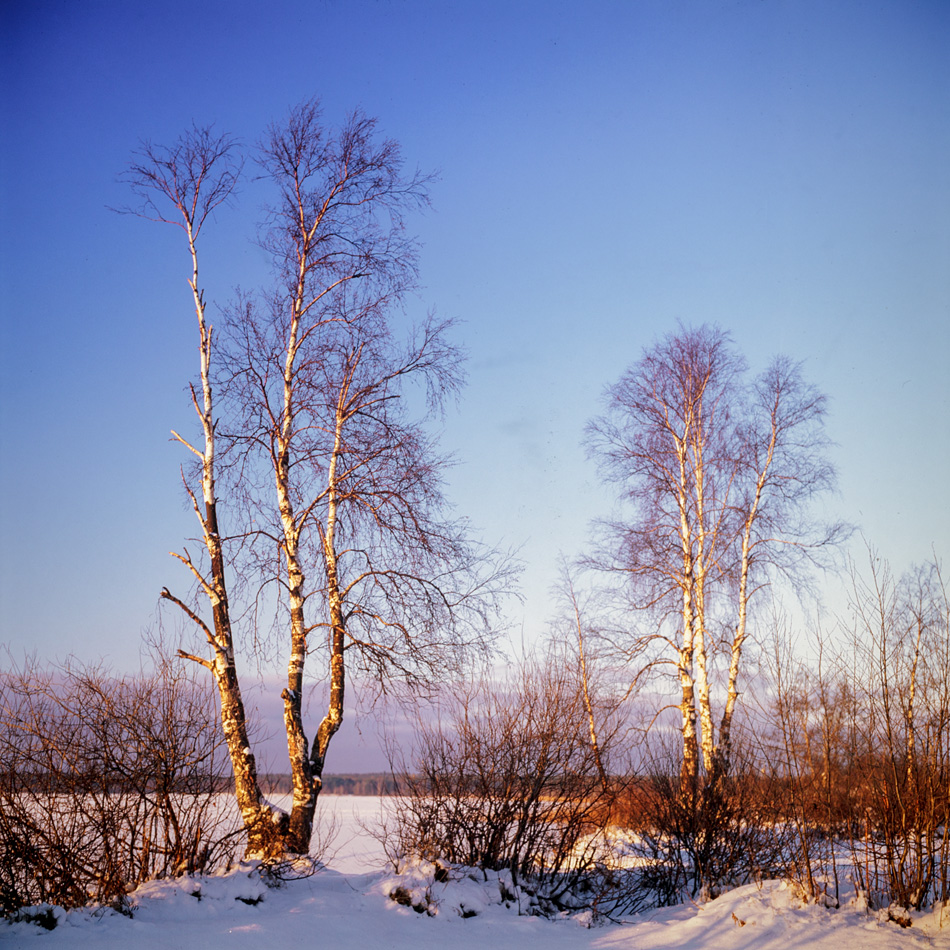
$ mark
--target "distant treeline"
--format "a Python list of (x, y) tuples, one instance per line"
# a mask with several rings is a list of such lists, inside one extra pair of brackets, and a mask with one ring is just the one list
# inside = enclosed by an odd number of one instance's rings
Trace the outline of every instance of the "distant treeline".
[[(389, 796), (401, 794), (399, 786), (406, 787), (404, 777), (385, 773), (353, 773), (355, 774), (324, 775), (321, 794), (365, 796)], [(74, 789), (76, 775), (59, 777), (48, 772), (12, 772), (0, 771), (0, 783), (4, 788), (23, 791), (61, 791), (66, 794)], [(178, 793), (202, 794), (209, 792), (229, 793), (234, 791), (234, 781), (232, 776), (185, 776), (170, 784), (167, 790)], [(147, 779), (131, 782), (127, 779), (113, 779), (89, 772), (86, 779), (97, 788), (108, 793), (126, 793), (132, 790), (151, 792), (159, 791), (160, 781)], [(268, 774), (259, 776), (261, 788), (266, 794), (289, 794), (293, 791), (290, 774)]]
[[(324, 774), (321, 794), (365, 796), (389, 796), (401, 794), (400, 785), (405, 789), (405, 783), (401, 776), (394, 776), (390, 773)], [(288, 794), (292, 792), (291, 775), (268, 774), (261, 777), (261, 787), (269, 794)]]

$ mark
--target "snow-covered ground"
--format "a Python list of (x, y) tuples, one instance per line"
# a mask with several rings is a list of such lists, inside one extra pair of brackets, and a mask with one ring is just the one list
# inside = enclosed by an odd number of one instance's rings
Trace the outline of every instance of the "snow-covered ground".
[[(452, 950), (550, 950), (591, 948), (625, 950), (874, 950), (950, 946), (950, 918), (941, 930), (935, 915), (917, 915), (907, 930), (855, 905), (835, 911), (799, 903), (791, 886), (778, 882), (740, 888), (704, 905), (689, 904), (642, 914), (626, 923), (587, 927), (588, 918), (552, 920), (520, 915), (500, 902), (498, 877), (436, 883), (418, 866), (414, 876), (395, 878), (378, 842), (361, 827), (378, 820), (380, 799), (326, 796), (322, 803), (325, 821), (335, 816), (337, 831), (325, 871), (270, 889), (246, 869), (208, 878), (188, 878), (147, 884), (132, 895), (133, 918), (111, 912), (53, 911), (59, 922), (52, 932), (27, 923), (0, 926), (0, 943), (3, 947), (162, 950), (174, 948), (262, 948), (324, 947), (340, 950), (450, 946)], [(406, 892), (427, 888), (430, 913), (419, 913), (388, 897), (399, 886)]]

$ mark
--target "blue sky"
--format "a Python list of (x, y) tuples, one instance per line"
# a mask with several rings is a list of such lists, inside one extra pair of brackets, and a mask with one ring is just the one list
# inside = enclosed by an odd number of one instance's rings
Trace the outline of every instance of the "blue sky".
[[(810, 378), (832, 396), (829, 425), (842, 485), (835, 507), (901, 568), (948, 549), (950, 429), (950, 5), (943, 2), (790, 0), (462, 3), (370, 0), (252, 3), (12, 2), (2, 12), (0, 448), (0, 640), (18, 655), (104, 657), (120, 669), (137, 666), (142, 632), (156, 624), (158, 591), (186, 581), (168, 553), (194, 532), (176, 474), (183, 455), (167, 433), (191, 422), (185, 388), (196, 363), (184, 247), (177, 232), (109, 211), (129, 198), (116, 178), (141, 139), (170, 142), (194, 119), (252, 142), (294, 103), (317, 94), (331, 123), (359, 105), (402, 143), (408, 164), (440, 171), (432, 212), (414, 223), (425, 245), (417, 317), (430, 307), (463, 321), (458, 337), (470, 350), (469, 387), (445, 425), (444, 444), (459, 455), (450, 494), (488, 539), (522, 547), (526, 604), (511, 617), (515, 629), (537, 634), (548, 615), (557, 554), (582, 552), (591, 520), (611, 507), (579, 443), (604, 387), (675, 321), (721, 323), (757, 368), (777, 351), (805, 361)], [(224, 304), (236, 285), (254, 287), (266, 279), (266, 264), (249, 239), (260, 216), (258, 194), (250, 183), (239, 206), (222, 213), (205, 240), (203, 269), (208, 298)]]

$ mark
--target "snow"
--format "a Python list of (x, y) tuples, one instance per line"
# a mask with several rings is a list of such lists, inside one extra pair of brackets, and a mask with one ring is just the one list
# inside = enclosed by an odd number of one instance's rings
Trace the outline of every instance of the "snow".
[[(242, 867), (225, 874), (150, 882), (131, 895), (133, 918), (108, 910), (51, 911), (58, 924), (52, 932), (28, 923), (0, 924), (0, 945), (4, 948), (78, 948), (154, 950), (318, 946), (344, 950), (384, 947), (395, 950), (449, 944), (453, 950), (562, 950), (833, 950), (911, 950), (925, 947), (950, 948), (950, 909), (945, 911), (942, 929), (938, 914), (914, 915), (913, 926), (904, 930), (888, 920), (886, 912), (869, 913), (858, 901), (836, 911), (800, 902), (792, 885), (779, 881), (739, 888), (705, 904), (689, 904), (644, 913), (624, 923), (590, 927), (591, 913), (554, 920), (519, 915), (512, 897), (511, 877), (452, 869), (448, 879), (425, 861), (412, 862), (398, 875), (387, 865), (381, 845), (365, 829), (377, 820), (386, 803), (374, 798), (325, 796), (321, 801), (324, 824), (337, 824), (334, 846), (326, 852), (327, 867), (308, 877), (268, 887), (252, 867)], [(390, 895), (400, 890), (409, 903), (397, 903)]]

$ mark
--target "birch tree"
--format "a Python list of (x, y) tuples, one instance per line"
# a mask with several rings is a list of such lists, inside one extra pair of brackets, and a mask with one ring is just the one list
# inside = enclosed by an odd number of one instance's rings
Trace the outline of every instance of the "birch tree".
[[(223, 419), (210, 421), (207, 437), (220, 439), (228, 461), (223, 477), (235, 525), (229, 566), (256, 595), (258, 609), (246, 612), (251, 620), (276, 603), (273, 627), (288, 666), (282, 697), (293, 792), (290, 814), (272, 814), (266, 841), (252, 836), (256, 818), (248, 811), (249, 855), (307, 854), (328, 749), (343, 720), (350, 656), (386, 690), (395, 678), (420, 686), (460, 665), (468, 651), (488, 644), (495, 601), (510, 576), (503, 561), (471, 540), (466, 523), (452, 516), (442, 492), (442, 474), (449, 460), (441, 455), (427, 425), (462, 385), (461, 352), (447, 339), (452, 325), (429, 316), (401, 335), (396, 325), (417, 279), (417, 242), (406, 234), (405, 216), (428, 203), (429, 176), (405, 172), (398, 144), (378, 136), (375, 121), (355, 112), (337, 131), (324, 125), (317, 102), (311, 100), (292, 110), (286, 122), (272, 126), (255, 155), (264, 182), (276, 195), (258, 240), (275, 262), (273, 287), (241, 296), (223, 314), (226, 340), (207, 379), (219, 382)], [(305, 725), (308, 658), (315, 656), (327, 690), (327, 709), (315, 731)], [(173, 597), (216, 649), (215, 635), (183, 599)], [(209, 598), (216, 591), (186, 554), (184, 560)], [(186, 654), (215, 672), (215, 660)], [(262, 642), (257, 627), (248, 631), (252, 643)], [(245, 736), (243, 759), (254, 760)]]
[[(696, 330), (683, 328), (654, 345), (605, 393), (606, 412), (588, 425), (588, 446), (605, 479), (619, 487), (624, 514), (601, 525), (600, 546), (591, 564), (619, 578), (634, 609), (657, 619), (648, 640), (661, 646), (658, 662), (672, 665), (677, 676), (682, 739), (681, 792), (685, 799), (694, 796), (702, 775), (713, 779), (728, 772), (732, 730), (753, 597), (775, 570), (789, 571), (843, 537), (842, 526), (823, 527), (809, 518), (811, 499), (834, 486), (834, 473), (825, 456), (824, 399), (802, 379), (800, 367), (780, 358), (750, 385), (746, 365), (726, 332), (704, 325)], [(724, 699), (717, 729), (714, 700), (715, 663), (723, 657), (727, 665)]]
[(215, 210), (232, 198), (242, 166), (235, 140), (196, 125), (169, 148), (148, 143), (136, 154), (126, 173), (126, 180), (141, 202), (134, 212), (149, 219), (178, 226), (184, 235), (191, 265), (188, 280), (198, 330), (198, 384), (190, 386), (191, 403), (199, 421), (200, 441), (194, 443), (174, 430), (171, 436), (198, 460), (198, 487), (182, 472), (184, 487), (199, 524), (204, 559), (194, 557), (186, 548), (171, 554), (186, 567), (211, 610), (211, 622), (206, 621), (196, 604), (165, 587), (160, 596), (177, 606), (200, 631), (208, 647), (208, 655), (181, 654), (210, 670), (220, 697), (222, 727), (235, 780), (236, 797), (248, 839), (248, 856), (269, 856), (282, 848), (276, 835), (282, 819), (265, 801), (258, 785), (256, 764), (248, 734), (246, 713), (235, 662), (234, 636), (228, 595), (227, 558), (219, 526), (217, 422), (212, 380), (213, 334), (204, 291), (199, 281), (199, 236)]
[(819, 563), (850, 534), (850, 527), (842, 522), (823, 523), (812, 516), (811, 501), (817, 496), (835, 491), (836, 473), (826, 454), (830, 444), (823, 430), (828, 399), (803, 377), (801, 365), (779, 355), (750, 385), (744, 412), (738, 423), (738, 457), (734, 515), (737, 532), (732, 544), (730, 579), (734, 618), (731, 639), (727, 638), (729, 662), (723, 707), (715, 749), (704, 763), (712, 774), (729, 772), (733, 715), (739, 695), (737, 684), (748, 633), (749, 610), (752, 598), (775, 571), (801, 581), (800, 565)]

